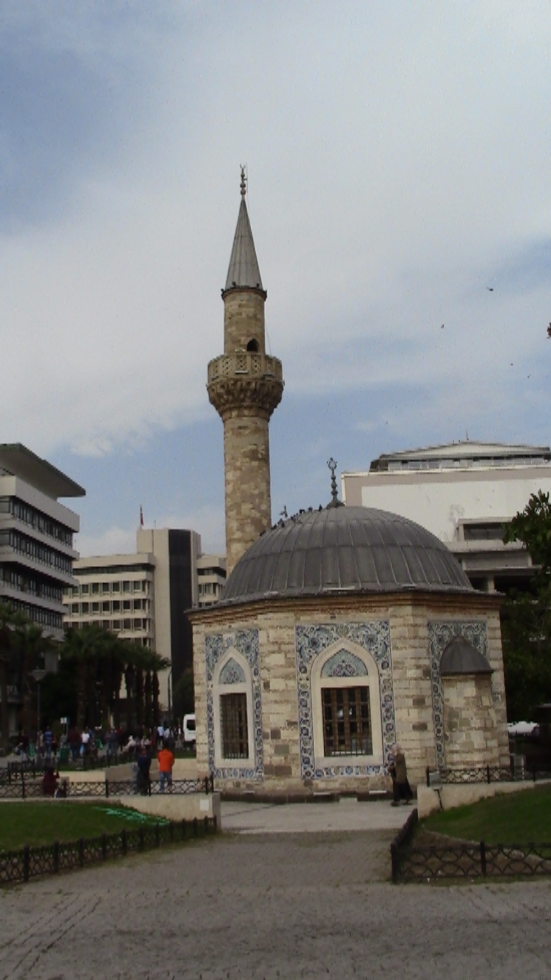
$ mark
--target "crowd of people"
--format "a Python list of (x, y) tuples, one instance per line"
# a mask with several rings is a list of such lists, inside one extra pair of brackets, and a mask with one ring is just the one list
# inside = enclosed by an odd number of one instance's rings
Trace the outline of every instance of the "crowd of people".
[(32, 742), (24, 732), (20, 732), (15, 752), (22, 762), (34, 758), (56, 763), (63, 760), (62, 751), (66, 750), (66, 760), (75, 763), (80, 759), (84, 760), (106, 758), (109, 763), (117, 759), (124, 761), (138, 758), (140, 749), (145, 748), (149, 753), (165, 745), (172, 750), (182, 747), (182, 729), (160, 724), (156, 729), (139, 728), (132, 730), (117, 728), (106, 729), (86, 727), (80, 732), (75, 726), (59, 736), (48, 726), (37, 734), (36, 742)]
[[(141, 728), (131, 732), (121, 729), (112, 728), (106, 731), (100, 728), (86, 728), (80, 731), (73, 727), (58, 738), (49, 726), (39, 733), (35, 743), (31, 744), (24, 733), (20, 732), (16, 751), (21, 762), (34, 758), (44, 762), (43, 791), (44, 796), (61, 797), (67, 795), (67, 780), (60, 777), (57, 767), (61, 762), (74, 762), (92, 760), (104, 761), (107, 765), (132, 761), (136, 766), (136, 785), (139, 792), (147, 796), (151, 790), (151, 778), (150, 773), (152, 761), (156, 756), (159, 766), (160, 792), (172, 791), (172, 771), (175, 759), (174, 751), (182, 745), (182, 733), (180, 729), (161, 724), (152, 730)], [(65, 748), (65, 759), (61, 754)]]

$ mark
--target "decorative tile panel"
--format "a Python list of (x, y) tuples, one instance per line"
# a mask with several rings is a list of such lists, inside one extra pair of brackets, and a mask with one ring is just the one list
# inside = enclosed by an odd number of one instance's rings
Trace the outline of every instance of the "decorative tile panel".
[(322, 677), (350, 677), (367, 676), (368, 672), (364, 663), (356, 656), (346, 650), (342, 649), (328, 659), (323, 668), (321, 674)]
[[(245, 779), (262, 781), (264, 777), (263, 752), (261, 691), (258, 629), (249, 629), (207, 636), (205, 640), (205, 651), (207, 694), (207, 719), (209, 768), (216, 779)], [(213, 678), (218, 662), (230, 649), (234, 649), (243, 656), (251, 669), (252, 683), (252, 709), (254, 732), (253, 736), (254, 750), (254, 768), (231, 767), (215, 768), (215, 741), (213, 691)], [(221, 674), (232, 664), (242, 672), (245, 680), (243, 669), (232, 657), (225, 666)]]
[(234, 684), (245, 683), (245, 674), (241, 666), (236, 662), (234, 658), (231, 658), (224, 666), (219, 677), (219, 683), (222, 685), (230, 685)]
[[(356, 623), (307, 626), (297, 626), (295, 630), (301, 770), (302, 779), (323, 779), (347, 776), (369, 776), (386, 774), (392, 748), (396, 741), (396, 736), (389, 621), (376, 621), (369, 623)], [(352, 761), (339, 765), (317, 767), (315, 762), (311, 689), (311, 671), (316, 658), (339, 640), (348, 640), (370, 653), (376, 664), (378, 672), (382, 728), (383, 754), (383, 765), (355, 765)], [(342, 657), (343, 652), (351, 659), (348, 663), (358, 660), (366, 672), (362, 660), (343, 650), (338, 652), (328, 660), (328, 664)], [(350, 676), (345, 674), (329, 676)]]
[(436, 763), (438, 767), (445, 767), (444, 708), (443, 688), (440, 671), (440, 664), (443, 652), (450, 641), (457, 637), (462, 637), (487, 659), (487, 626), (485, 621), (447, 621), (439, 622), (428, 622), (429, 647), (433, 718), (436, 755)]

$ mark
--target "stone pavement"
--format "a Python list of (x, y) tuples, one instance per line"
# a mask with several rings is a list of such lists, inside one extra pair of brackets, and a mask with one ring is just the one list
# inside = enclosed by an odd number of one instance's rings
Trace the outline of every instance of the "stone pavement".
[(224, 832), (241, 833), (291, 833), (331, 831), (389, 830), (385, 838), (390, 842), (397, 830), (401, 828), (412, 808), (404, 806), (393, 808), (388, 801), (358, 803), (355, 798), (342, 798), (340, 802), (326, 803), (296, 803), (289, 805), (279, 805), (248, 802), (222, 802), (222, 824)]
[[(303, 820), (296, 807), (266, 808), (266, 832), (259, 832), (260, 807), (234, 804), (225, 824), (233, 820), (238, 831), (75, 873), (0, 891), (0, 980), (244, 980), (294, 980), (298, 978), (400, 978), (404, 980), (511, 980), (547, 980), (551, 975), (551, 881), (454, 887), (394, 886), (388, 882), (388, 847), (393, 829), (292, 831), (289, 824)], [(338, 804), (307, 805), (313, 821), (351, 820)], [(283, 832), (268, 829), (270, 820), (289, 821)], [(378, 820), (374, 808), (384, 804), (365, 804), (365, 813)], [(357, 818), (366, 819), (362, 807)]]

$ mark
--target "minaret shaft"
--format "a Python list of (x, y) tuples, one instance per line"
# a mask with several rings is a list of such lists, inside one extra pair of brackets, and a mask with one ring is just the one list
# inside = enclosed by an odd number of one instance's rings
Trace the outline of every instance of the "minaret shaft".
[(242, 198), (226, 286), (222, 294), (224, 305), (224, 354), (209, 363), (207, 388), (209, 399), (221, 417), (224, 425), (226, 557), (228, 575), (244, 553), (272, 523), (271, 511), (269, 435), (269, 419), (283, 396), (282, 363), (276, 358), (266, 355), (265, 342), (264, 307), (267, 294), (263, 289), (244, 197), (244, 185), (242, 177)]
[(228, 574), (251, 544), (266, 530), (271, 527), (271, 510), (268, 418), (255, 414), (243, 416), (240, 412), (225, 418), (224, 425), (225, 505), (226, 533), (226, 558)]

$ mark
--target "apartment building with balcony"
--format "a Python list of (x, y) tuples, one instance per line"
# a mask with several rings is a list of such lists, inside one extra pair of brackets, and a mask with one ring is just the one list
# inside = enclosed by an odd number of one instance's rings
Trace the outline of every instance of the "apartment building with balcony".
[(0, 449), (0, 598), (25, 614), (34, 624), (43, 627), (45, 633), (59, 640), (63, 638), (64, 590), (74, 585), (73, 566), (79, 554), (73, 547), (73, 535), (79, 531), (79, 516), (60, 502), (60, 498), (72, 498), (85, 496), (85, 490), (58, 469), (20, 444), (1, 444)]

